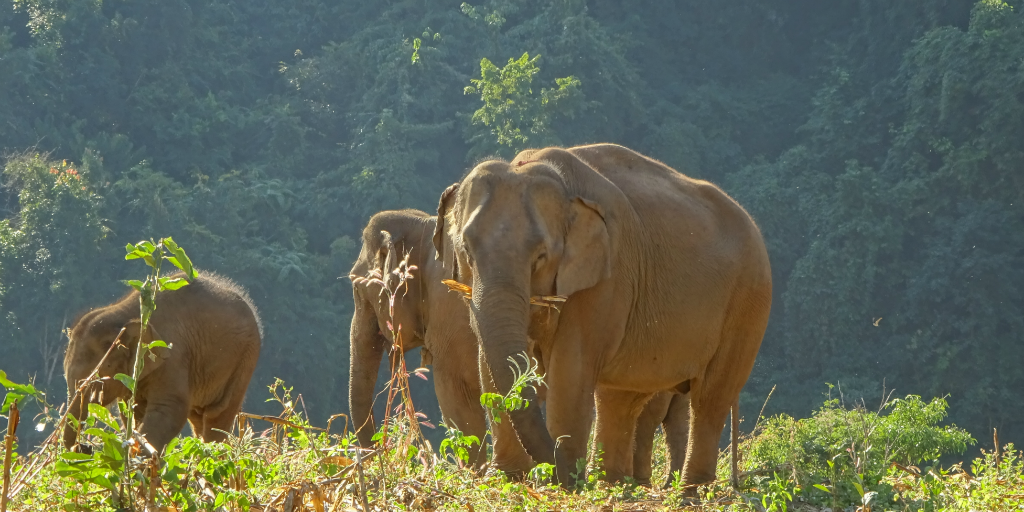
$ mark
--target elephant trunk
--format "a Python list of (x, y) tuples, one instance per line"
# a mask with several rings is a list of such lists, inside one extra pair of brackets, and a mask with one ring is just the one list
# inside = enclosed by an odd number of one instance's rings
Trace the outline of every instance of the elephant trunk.
[[(516, 378), (510, 358), (514, 359), (523, 367), (522, 354), (528, 354), (529, 295), (527, 286), (514, 283), (501, 285), (492, 280), (478, 279), (475, 284), (471, 310), (473, 314), (473, 324), (480, 340), (485, 360), (490, 370), (492, 380), (499, 393), (506, 394), (513, 388)], [(533, 459), (538, 462), (554, 463), (554, 445), (540, 411), (535, 390), (528, 388), (522, 391), (522, 397), (529, 401), (530, 405), (524, 409), (511, 411), (509, 415), (524, 447)]]
[(386, 340), (380, 332), (372, 306), (355, 294), (356, 307), (352, 322), (350, 341), (350, 368), (349, 403), (351, 418), (361, 447), (370, 447), (376, 429), (372, 412), (374, 389), (378, 374), (378, 370), (386, 345)]

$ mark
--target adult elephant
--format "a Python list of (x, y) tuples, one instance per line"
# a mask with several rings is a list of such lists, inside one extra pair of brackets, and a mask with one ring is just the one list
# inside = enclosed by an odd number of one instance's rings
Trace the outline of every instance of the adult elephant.
[(690, 393), (691, 418), (688, 450), (683, 472), (686, 484), (704, 483), (714, 480), (719, 438), (726, 419), (750, 373), (766, 326), (771, 302), (771, 277), (767, 254), (760, 231), (745, 210), (715, 185), (686, 177), (663, 164), (619, 145), (601, 144), (562, 149), (524, 150), (512, 162), (488, 161), (477, 165), (461, 182), (449, 187), (441, 197), (433, 242), (438, 253), (456, 265), (459, 281), (471, 285), (470, 319), (497, 389), (507, 393), (515, 378), (506, 358), (525, 351), (531, 324), (531, 295), (567, 295), (554, 330), (537, 345), (547, 372), (547, 424), (535, 404), (512, 413), (512, 421), (528, 453), (537, 461), (555, 463), (559, 480), (567, 486), (575, 483), (570, 474), (586, 453), (594, 405), (597, 413), (596, 441), (603, 446), (606, 477), (613, 480), (632, 474), (633, 438), (638, 414), (654, 393), (671, 388)]
[[(361, 252), (352, 267), (354, 312), (350, 331), (350, 371), (349, 404), (358, 439), (363, 446), (370, 446), (376, 429), (372, 408), (379, 365), (384, 355), (394, 343), (388, 322), (400, 327), (400, 340), (404, 352), (421, 347), (423, 365), (431, 365), (438, 402), (447, 424), (481, 440), (472, 456), (472, 462), (479, 466), (487, 462), (487, 453), (483, 446), (487, 425), (486, 414), (480, 403), (481, 387), (478, 371), (478, 342), (470, 328), (467, 308), (458, 294), (451, 291), (441, 280), (452, 278), (452, 267), (435, 258), (431, 240), (435, 227), (435, 217), (419, 210), (382, 211), (372, 217), (363, 231)], [(521, 473), (530, 469), (532, 461), (519, 442), (509, 420), (492, 425), (495, 467), (510, 473)], [(391, 273), (408, 253), (409, 264), (418, 267), (412, 273), (414, 277), (397, 295), (392, 319), (387, 296), (379, 284), (357, 277), (364, 277), (377, 268), (389, 279), (389, 286), (397, 287), (397, 279)]]

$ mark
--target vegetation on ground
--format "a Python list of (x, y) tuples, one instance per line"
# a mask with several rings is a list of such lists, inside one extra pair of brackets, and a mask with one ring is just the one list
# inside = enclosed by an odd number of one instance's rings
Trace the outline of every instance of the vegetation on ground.
[[(382, 399), (386, 413), (372, 447), (360, 447), (345, 414), (334, 414), (322, 428), (311, 424), (302, 395), (277, 378), (268, 388), (271, 402), (281, 408), (277, 415), (240, 414), (226, 442), (205, 443), (194, 437), (176, 437), (160, 454), (153, 450), (133, 419), (133, 397), (119, 398), (109, 409), (92, 402), (89, 416), (81, 423), (32, 385), (14, 383), (0, 371), (0, 382), (7, 390), (2, 406), (8, 420), (4, 451), (4, 501), (0, 510), (177, 510), (333, 511), (338, 510), (573, 510), (599, 507), (603, 510), (655, 510), (670, 509), (779, 511), (860, 506), (862, 510), (973, 510), (1024, 504), (1024, 460), (1011, 443), (972, 462), (969, 473), (959, 463), (943, 467), (941, 457), (962, 454), (977, 441), (961, 428), (943, 424), (948, 406), (942, 397), (927, 402), (914, 395), (898, 398), (884, 397), (877, 411), (868, 410), (863, 400), (847, 405), (843, 397), (828, 399), (811, 417), (799, 420), (784, 414), (763, 418), (739, 442), (743, 456), (739, 488), (730, 488), (728, 448), (719, 454), (719, 480), (704, 486), (685, 485), (679, 472), (669, 475), (664, 438), (655, 439), (654, 482), (670, 482), (665, 489), (642, 487), (630, 481), (613, 483), (602, 481), (601, 449), (592, 450), (591, 459), (578, 461), (578, 471), (588, 474), (571, 490), (556, 485), (551, 464), (539, 464), (524, 478), (512, 479), (491, 467), (470, 467), (471, 449), (484, 441), (442, 424), (445, 434), (436, 451), (423, 435), (422, 426), (433, 427), (426, 415), (416, 410), (409, 388), (409, 377), (422, 375), (423, 369), (408, 370), (401, 349), (402, 327), (390, 321), (391, 359), (397, 362)], [(141, 259), (150, 269), (145, 279), (123, 281), (140, 292), (140, 317), (145, 323), (159, 305), (159, 291), (187, 286), (197, 275), (186, 252), (170, 238), (127, 245), (125, 260)], [(493, 415), (527, 406), (520, 393), (528, 386), (543, 386), (543, 377), (523, 353), (524, 364), (510, 357), (517, 379), (508, 395), (484, 394), (479, 401)], [(387, 297), (390, 317), (395, 318), (395, 303), (418, 271), (406, 258), (386, 277), (379, 268), (360, 278), (378, 284)], [(51, 432), (42, 445), (22, 456), (15, 441), (20, 413), (31, 400), (42, 410), (34, 419), (36, 430)], [(172, 349), (162, 340), (139, 345), (132, 374), (113, 376), (133, 391), (149, 350), (157, 345)], [(60, 442), (65, 424), (78, 425), (78, 444), (69, 450)], [(185, 272), (178, 278), (162, 277), (160, 268), (165, 260)], [(78, 385), (77, 394), (99, 379), (95, 371)], [(332, 432), (336, 419), (345, 421)]]
[[(1024, 386), (1024, 319), (1024, 201), (1022, 184), (1024, 18), (1019, 0), (840, 0), (826, 3), (788, 0), (660, 1), (557, 0), (399, 1), (140, 0), (92, 2), (0, 1), (0, 153), (5, 157), (0, 190), (0, 349), (6, 370), (59, 398), (62, 329), (86, 308), (113, 300), (127, 271), (116, 249), (159, 232), (190, 248), (199, 262), (246, 287), (265, 318), (263, 356), (249, 392), (256, 395), (277, 376), (302, 389), (312, 418), (320, 424), (345, 407), (351, 296), (346, 276), (358, 250), (359, 233), (372, 213), (391, 208), (434, 209), (440, 192), (482, 156), (510, 156), (525, 146), (613, 141), (640, 151), (687, 174), (719, 184), (751, 212), (766, 238), (773, 269), (774, 311), (740, 409), (751, 410), (778, 384), (767, 412), (807, 416), (817, 407), (821, 382), (839, 381), (850, 396), (876, 396), (887, 385), (927, 396), (949, 396), (952, 419), (975, 433), (995, 427), (1019, 444), (1024, 415), (1011, 404)], [(439, 416), (430, 385), (416, 378), (411, 391), (425, 414)], [(443, 433), (427, 428), (425, 434), (437, 444)]]
[[(937, 511), (1012, 510), (1024, 505), (1024, 459), (1011, 443), (964, 464), (940, 464), (940, 458), (961, 454), (975, 442), (968, 433), (952, 425), (941, 425), (947, 411), (944, 399), (925, 401), (916, 396), (888, 400), (877, 411), (831, 398), (811, 417), (798, 420), (785, 415), (761, 417), (753, 433), (741, 438), (741, 489), (729, 488), (729, 451), (720, 451), (718, 482), (695, 489), (684, 488), (678, 475), (668, 475), (667, 450), (660, 433), (656, 439), (654, 482), (671, 481), (667, 490), (600, 481), (600, 451), (589, 462), (590, 478), (578, 489), (569, 491), (551, 483), (551, 467), (538, 467), (526, 477), (515, 481), (490, 468), (470, 468), (468, 448), (480, 441), (449, 429), (438, 453), (419, 431), (423, 416), (415, 412), (400, 388), (393, 391), (393, 412), (376, 437), (378, 444), (372, 449), (360, 448), (342, 414), (322, 427), (312, 425), (302, 409), (302, 396), (279, 380), (269, 386), (269, 401), (281, 410), (274, 416), (242, 415), (226, 443), (205, 443), (194, 437), (176, 437), (156, 463), (137, 445), (124, 443), (125, 422), (94, 403), (83, 432), (95, 449), (91, 455), (64, 451), (55, 437), (41, 448), (24, 454), (13, 452), (11, 510), (146, 510), (147, 500), (153, 510), (245, 510), (326, 511), (361, 510), (364, 497), (371, 510), (603, 510), (712, 510), (761, 511), (812, 510)], [(46, 401), (33, 388), (2, 381), (9, 389), (7, 404), (33, 397)]]

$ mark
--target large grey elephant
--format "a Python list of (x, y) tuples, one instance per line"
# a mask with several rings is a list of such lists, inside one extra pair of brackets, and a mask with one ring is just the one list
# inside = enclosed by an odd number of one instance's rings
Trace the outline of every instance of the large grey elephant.
[(555, 463), (560, 483), (573, 486), (576, 461), (586, 457), (593, 410), (596, 404), (596, 441), (603, 446), (606, 478), (616, 480), (632, 474), (634, 434), (638, 415), (652, 395), (667, 388), (689, 393), (691, 414), (688, 448), (683, 473), (687, 485), (714, 480), (719, 435), (753, 366), (767, 322), (771, 303), (771, 273), (762, 234), (745, 210), (715, 185), (687, 177), (657, 161), (615, 144), (522, 151), (512, 162), (486, 161), (442, 194), (433, 244), (439, 255), (456, 267), (458, 280), (472, 287), (469, 316), (494, 383), (501, 392), (508, 392), (514, 380), (506, 358), (528, 350), (528, 332), (536, 329), (529, 298), (538, 295), (567, 295), (556, 323), (536, 344), (547, 372), (547, 422), (534, 404), (510, 415), (522, 443), (534, 460)]
[[(80, 421), (88, 415), (87, 403), (97, 402), (104, 406), (129, 395), (128, 388), (112, 378), (90, 385), (77, 398), (74, 393), (110, 349), (110, 354), (99, 368), (99, 377), (112, 377), (118, 373), (131, 374), (134, 355), (141, 339), (145, 344), (162, 339), (169, 347), (153, 349), (153, 359), (146, 358), (137, 386), (135, 411), (140, 431), (157, 451), (161, 449), (190, 422), (194, 434), (206, 441), (222, 441), (239, 411), (260, 353), (262, 328), (257, 311), (246, 291), (230, 280), (207, 271), (199, 271), (199, 277), (183, 288), (162, 292), (157, 297), (158, 307), (151, 317), (145, 332), (141, 332), (139, 293), (134, 290), (112, 304), (89, 311), (76, 321), (70, 331), (64, 367), (69, 393), (69, 411)], [(70, 421), (64, 432), (64, 444), (68, 449), (76, 445), (78, 430)]]

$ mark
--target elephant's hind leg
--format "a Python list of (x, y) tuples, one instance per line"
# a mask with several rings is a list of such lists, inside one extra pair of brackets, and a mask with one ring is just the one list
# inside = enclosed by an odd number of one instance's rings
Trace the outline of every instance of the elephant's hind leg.
[(632, 476), (636, 482), (642, 485), (650, 485), (651, 481), (654, 437), (658, 426), (665, 419), (673, 394), (669, 392), (662, 392), (657, 394), (647, 403), (637, 421), (634, 448)]
[(633, 475), (634, 441), (638, 418), (647, 402), (651, 399), (652, 394), (612, 389), (600, 387), (596, 393), (596, 404), (597, 415), (596, 442), (603, 451), (603, 466), (606, 481), (620, 481)]
[(662, 426), (669, 451), (670, 463), (670, 471), (667, 481), (664, 486), (667, 490), (675, 479), (675, 474), (683, 470), (688, 444), (690, 424), (690, 394), (674, 394), (663, 421)]
[(729, 412), (751, 372), (763, 336), (771, 301), (770, 289), (748, 287), (733, 294), (723, 326), (719, 348), (705, 369), (704, 375), (698, 379), (693, 379), (690, 396), (691, 410), (689, 444), (684, 469), (684, 480), (687, 485), (708, 483), (715, 480), (719, 441)]
[(240, 411), (245, 396), (245, 392), (252, 373), (252, 368), (238, 368), (223, 391), (221, 397), (212, 404), (202, 409), (202, 427), (199, 435), (205, 442), (224, 441), (227, 436), (222, 432), (231, 432), (236, 417)]

